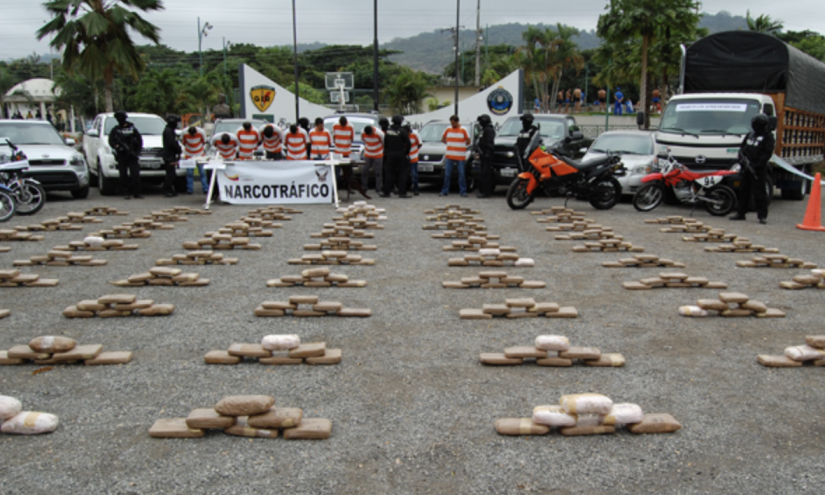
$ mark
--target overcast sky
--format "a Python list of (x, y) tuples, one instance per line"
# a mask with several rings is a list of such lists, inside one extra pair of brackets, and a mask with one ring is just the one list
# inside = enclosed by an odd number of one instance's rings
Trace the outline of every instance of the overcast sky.
[[(214, 26), (203, 41), (203, 49), (221, 49), (223, 37), (234, 43), (252, 43), (265, 46), (292, 44), (291, 0), (164, 0), (165, 11), (147, 15), (148, 20), (159, 26), (163, 43), (178, 50), (196, 51), (198, 47), (197, 32), (197, 18)], [(373, 37), (373, 0), (297, 0), (298, 43), (322, 42), (329, 44), (371, 44)], [(513, 22), (530, 23), (561, 23), (588, 30), (593, 29), (608, 0), (481, 0), (481, 26)], [(379, 0), (379, 43), (387, 42), (397, 37), (408, 37), (422, 32), (456, 25), (456, 2), (452, 0)], [(35, 51), (39, 54), (48, 53), (48, 41), (38, 42), (33, 34), (48, 19), (41, 0), (0, 0), (0, 60), (24, 57)], [(825, 0), (795, 0), (791, 3), (772, 0), (709, 0), (702, 3), (701, 11), (715, 13), (725, 9), (733, 15), (745, 15), (747, 8), (755, 15), (767, 14), (784, 22), (785, 30), (810, 30), (825, 33)], [(475, 27), (477, 0), (461, 0), (460, 24), (468, 28)], [(137, 44), (143, 44), (147, 41), (138, 37)]]

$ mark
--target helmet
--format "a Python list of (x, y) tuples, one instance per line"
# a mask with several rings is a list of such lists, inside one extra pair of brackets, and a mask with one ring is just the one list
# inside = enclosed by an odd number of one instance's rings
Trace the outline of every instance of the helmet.
[(760, 134), (765, 132), (767, 129), (769, 124), (769, 120), (767, 116), (763, 114), (758, 114), (752, 118), (751, 125), (752, 128), (755, 132)]
[(533, 114), (529, 113), (524, 113), (520, 118), (520, 120), (528, 126), (532, 124), (534, 120), (534, 118)]
[(121, 124), (127, 120), (128, 116), (126, 112), (122, 110), (119, 110), (115, 112), (114, 116), (117, 121)]
[(171, 126), (175, 126), (180, 120), (178, 116), (174, 114), (170, 114), (166, 116), (166, 120), (167, 124)]
[(225, 133), (223, 133), (221, 137), (221, 142), (225, 145), (229, 144), (231, 139), (230, 138), (229, 134)]
[(491, 117), (487, 114), (483, 114), (477, 117), (477, 122), (478, 120), (479, 124), (485, 127), (491, 124)]
[(266, 125), (263, 130), (263, 134), (265, 137), (270, 138), (274, 135), (274, 131), (272, 126), (270, 125)]
[(243, 122), (242, 126), (245, 131), (250, 131), (252, 127), (251, 122)]
[(393, 115), (391, 120), (393, 125), (395, 125), (400, 126), (403, 122), (404, 119), (402, 115), (401, 115), (395, 114), (397, 115)]

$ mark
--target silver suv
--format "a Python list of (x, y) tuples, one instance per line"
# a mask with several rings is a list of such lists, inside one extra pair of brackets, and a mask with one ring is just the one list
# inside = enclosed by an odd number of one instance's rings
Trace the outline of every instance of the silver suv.
[(70, 191), (73, 197), (80, 199), (88, 197), (90, 179), (88, 166), (82, 154), (70, 146), (75, 144), (72, 139), (63, 140), (52, 125), (48, 121), (28, 120), (5, 120), (0, 120), (0, 137), (6, 138), (21, 150), (28, 159), (29, 167), (24, 175), (39, 181), (45, 190), (53, 190)]

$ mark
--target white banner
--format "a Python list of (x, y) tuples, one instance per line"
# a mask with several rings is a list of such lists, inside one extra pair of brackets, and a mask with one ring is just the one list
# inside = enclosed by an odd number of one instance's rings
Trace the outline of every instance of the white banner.
[(303, 161), (241, 161), (237, 162), (226, 162), (225, 170), (215, 170), (221, 201), (234, 204), (332, 204), (334, 187), (332, 166), (323, 162)]

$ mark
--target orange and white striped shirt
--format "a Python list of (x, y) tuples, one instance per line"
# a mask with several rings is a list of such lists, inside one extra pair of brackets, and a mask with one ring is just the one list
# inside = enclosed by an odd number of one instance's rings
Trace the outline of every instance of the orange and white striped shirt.
[(221, 140), (223, 134), (220, 134), (213, 137), (211, 141), (212, 146), (217, 149), (219, 156), (225, 160), (234, 160), (237, 150), (239, 144), (237, 139), (234, 135), (228, 134), (230, 141), (228, 144), (224, 144)]
[(383, 132), (376, 128), (373, 132), (372, 136), (367, 135), (366, 133), (362, 133), (362, 140), (365, 146), (364, 155), (367, 158), (378, 159), (384, 157), (384, 136)]
[(286, 158), (289, 160), (307, 160), (306, 150), (306, 146), (309, 141), (307, 134), (300, 129), (298, 131), (294, 134), (290, 132), (286, 133), (284, 140), (286, 147)]
[[(282, 130), (273, 124), (267, 124), (260, 129), (260, 133), (264, 150), (273, 153), (278, 153), (282, 152), (284, 138)], [(265, 136), (263, 130), (270, 126), (273, 130), (273, 135), (270, 139)]]
[(419, 151), (422, 143), (421, 142), (420, 136), (417, 131), (414, 130), (409, 134), (411, 147), (408, 155), (410, 163), (418, 163), (419, 159)]
[(184, 149), (184, 154), (185, 158), (190, 158), (203, 156), (207, 139), (204, 131), (197, 127), (194, 135), (190, 135), (188, 129), (183, 133), (182, 138)]
[(354, 137), (354, 128), (349, 124), (342, 126), (336, 123), (333, 127), (333, 139), (335, 147), (335, 151), (345, 157), (349, 157), (351, 153), (351, 148)]
[(462, 127), (454, 128), (451, 126), (444, 131), (443, 138), (446, 142), (447, 145), (446, 158), (458, 161), (462, 161), (466, 160), (467, 144), (469, 137), (466, 130)]
[(239, 143), (239, 148), (238, 152), (239, 158), (243, 160), (248, 159), (252, 159), (254, 151), (256, 150), (260, 142), (260, 134), (258, 130), (253, 127), (247, 132), (242, 126), (236, 133)]
[(314, 129), (310, 132), (311, 156), (314, 160), (318, 158), (324, 159), (328, 158), (330, 153), (330, 149), (332, 145), (332, 136), (325, 128), (320, 131)]

